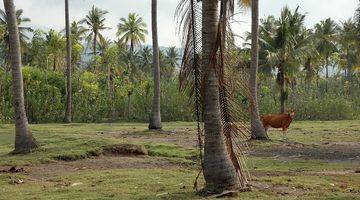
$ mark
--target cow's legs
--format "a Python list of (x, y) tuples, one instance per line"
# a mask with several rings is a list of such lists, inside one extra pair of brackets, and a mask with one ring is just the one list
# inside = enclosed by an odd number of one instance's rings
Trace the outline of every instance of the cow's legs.
[(283, 138), (284, 140), (288, 140), (287, 135), (287, 128), (283, 128)]

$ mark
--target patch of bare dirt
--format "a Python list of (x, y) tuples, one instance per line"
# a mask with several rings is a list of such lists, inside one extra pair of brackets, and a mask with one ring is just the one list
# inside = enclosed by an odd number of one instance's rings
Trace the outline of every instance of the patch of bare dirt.
[[(46, 164), (42, 164), (31, 166), (23, 166), (23, 173), (27, 175), (32, 179), (41, 180), (45, 180), (53, 178), (64, 174), (82, 171), (89, 170), (97, 170), (120, 169), (124, 169), (128, 168), (135, 169), (141, 169), (164, 168), (164, 169), (181, 167), (181, 164), (172, 162), (164, 158), (143, 156), (138, 156), (134, 157), (126, 156), (121, 157), (117, 156), (101, 156), (91, 159), (85, 159), (74, 161), (68, 162), (60, 161), (52, 163)], [(0, 170), (4, 169), (8, 169), (10, 167), (1, 167)]]
[(103, 154), (106, 155), (148, 155), (148, 150), (144, 147), (146, 146), (131, 144), (119, 144), (115, 145), (109, 146), (105, 148)]
[(197, 141), (196, 134), (193, 133), (191, 129), (187, 128), (183, 129), (177, 129), (169, 131), (159, 130), (161, 131), (155, 131), (133, 132), (102, 132), (101, 134), (105, 136), (109, 136), (118, 138), (122, 138), (127, 140), (131, 142), (135, 142), (140, 141), (144, 142), (165, 143), (169, 143), (174, 144), (185, 147), (186, 148), (196, 148), (197, 146)]
[(330, 143), (318, 145), (307, 145), (295, 142), (285, 141), (279, 145), (272, 147), (264, 148), (252, 149), (248, 152), (250, 156), (269, 157), (276, 157), (289, 159), (293, 158), (310, 159), (318, 159), (332, 161), (341, 161), (360, 162), (360, 143), (352, 142), (342, 142)]
[(267, 177), (286, 176), (290, 176), (288, 177), (301, 175), (318, 176), (335, 176), (354, 175), (352, 176), (358, 175), (358, 169), (347, 169), (345, 170), (333, 170), (313, 171), (288, 171), (278, 172), (280, 171), (272, 172), (267, 172), (255, 171), (251, 173), (253, 177)]
[(288, 186), (275, 184), (263, 182), (253, 181), (251, 184), (252, 187), (258, 190), (268, 193), (274, 194), (280, 196), (286, 196), (299, 197), (307, 193), (308, 191), (308, 189), (300, 187), (290, 187)]

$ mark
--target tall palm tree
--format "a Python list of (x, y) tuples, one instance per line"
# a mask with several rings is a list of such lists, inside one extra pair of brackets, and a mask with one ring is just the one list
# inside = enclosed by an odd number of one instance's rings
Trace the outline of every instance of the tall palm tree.
[(249, 86), (250, 92), (252, 97), (250, 103), (251, 101), (251, 139), (269, 139), (262, 124), (260, 119), (257, 96), (257, 81), (258, 65), (259, 49), (258, 45), (259, 29), (259, 0), (251, 0), (252, 16), (252, 25), (251, 40), (252, 38), (251, 47), (251, 60), (250, 73)]
[(246, 179), (234, 151), (232, 135), (233, 137), (239, 129), (233, 118), (232, 107), (229, 102), (231, 95), (228, 89), (233, 89), (228, 82), (226, 72), (228, 68), (225, 57), (224, 48), (226, 48), (226, 24), (228, 18), (235, 12), (233, 10), (234, 0), (220, 0), (221, 9), (219, 13), (219, 0), (202, 0), (200, 6), (196, 0), (185, 0), (180, 3), (177, 8), (176, 13), (179, 17), (180, 32), (182, 32), (184, 48), (183, 58), (180, 73), (180, 84), (182, 88), (192, 85), (192, 91), (195, 95), (196, 113), (198, 124), (198, 138), (199, 142), (200, 158), (202, 158), (202, 146), (201, 131), (199, 121), (204, 121), (205, 141), (202, 167), (206, 185), (205, 191), (214, 193), (232, 190), (233, 191), (241, 187), (246, 187)]
[(86, 30), (79, 22), (75, 21), (73, 21), (70, 26), (70, 33), (72, 50), (71, 51), (72, 69), (73, 71), (75, 67), (78, 66), (79, 62), (81, 59), (81, 55), (83, 51), (84, 48), (82, 42), (85, 36)]
[[(317, 39), (318, 37), (318, 42), (317, 49), (320, 54), (324, 57), (325, 61), (326, 79), (330, 78), (329, 77), (329, 59), (332, 53), (334, 53), (337, 49), (335, 41), (337, 34), (337, 25), (332, 19), (328, 18), (325, 20), (323, 20), (319, 23), (315, 25), (315, 32)], [(326, 84), (326, 90), (328, 90), (327, 83)]]
[(105, 16), (108, 12), (108, 11), (97, 8), (94, 5), (92, 8), (86, 16), (85, 18), (80, 21), (80, 24), (85, 24), (87, 25), (86, 32), (88, 33), (87, 38), (88, 42), (92, 41), (93, 51), (93, 52), (94, 57), (97, 53), (97, 43), (98, 41), (103, 39), (104, 38), (102, 34), (100, 32), (109, 28), (105, 26)]
[[(117, 36), (119, 37), (119, 41), (121, 44), (129, 46), (129, 63), (127, 71), (128, 71), (131, 80), (133, 81), (134, 77), (134, 73), (133, 72), (135, 71), (134, 64), (135, 55), (134, 54), (134, 48), (141, 45), (141, 43), (145, 42), (145, 37), (148, 32), (147, 31), (145, 22), (144, 22), (142, 17), (140, 17), (135, 13), (129, 13), (128, 17), (127, 19), (123, 18), (120, 19), (120, 24), (119, 22), (118, 27)], [(128, 118), (130, 115), (130, 111), (131, 105), (130, 97), (133, 91), (129, 91), (128, 94)]]
[(160, 104), (160, 68), (158, 39), (157, 26), (157, 0), (152, 0), (151, 3), (152, 28), (153, 52), (153, 70), (154, 90), (154, 94), (152, 104), (152, 108), (151, 112), (149, 125), (149, 129), (162, 129), (161, 117)]
[(66, 43), (66, 66), (67, 64), (66, 71), (66, 75), (67, 79), (66, 84), (67, 82), (66, 93), (66, 104), (65, 117), (64, 121), (67, 123), (71, 123), (72, 119), (72, 105), (71, 99), (72, 97), (72, 93), (71, 74), (71, 64), (72, 59), (71, 52), (72, 48), (71, 41), (70, 22), (69, 15), (69, 1), (65, 0), (65, 15)]
[(206, 72), (207, 77), (206, 78), (204, 92), (204, 125), (205, 135), (204, 158), (204, 176), (206, 183), (206, 189), (210, 191), (218, 191), (231, 190), (237, 188), (239, 184), (234, 167), (231, 162), (225, 146), (224, 139), (220, 108), (219, 89), (220, 88), (217, 76), (215, 70), (215, 63), (211, 61), (213, 55), (213, 51), (216, 45), (216, 40), (218, 32), (219, 12), (218, 0), (202, 0), (202, 57), (201, 62), (202, 70)]
[[(27, 42), (29, 39), (28, 34), (29, 32), (33, 32), (33, 29), (29, 27), (25, 26), (23, 26), (23, 24), (31, 21), (30, 18), (24, 17), (23, 16), (23, 11), (24, 10), (20, 9), (18, 11), (17, 9), (15, 14), (19, 32), (20, 41), (21, 49), (21, 53), (25, 52), (27, 46)], [(9, 58), (8, 51), (9, 53), (9, 42), (10, 44), (9, 37), (9, 32), (7, 24), (8, 23), (6, 19), (7, 16), (5, 11), (1, 9), (0, 10), (0, 26), (4, 28), (2, 36), (3, 40), (5, 44), (5, 50), (4, 54), (5, 56), (5, 60), (8, 64), (10, 63)]]
[(72, 42), (79, 42), (84, 39), (84, 36), (87, 31), (88, 30), (84, 28), (80, 23), (81, 22), (73, 21), (71, 24), (70, 28), (71, 38)]
[(139, 53), (139, 56), (141, 64), (140, 66), (142, 71), (146, 74), (148, 74), (150, 73), (152, 58), (152, 50), (147, 46), (146, 46), (142, 48)]
[(292, 13), (287, 6), (282, 11), (279, 19), (275, 21), (274, 26), (269, 31), (262, 26), (262, 33), (261, 44), (262, 48), (266, 53), (266, 59), (268, 63), (277, 68), (277, 83), (280, 88), (280, 99), (281, 105), (280, 112), (285, 113), (285, 102), (287, 98), (286, 85), (286, 81), (285, 77), (290, 76), (292, 71), (296, 70), (306, 57), (313, 52), (311, 48), (308, 44), (312, 35), (307, 33), (310, 31), (305, 29), (304, 24), (305, 15), (299, 13), (298, 8)]
[[(342, 23), (342, 25), (340, 31), (339, 38), (339, 42), (341, 51), (340, 55), (345, 62), (343, 62), (341, 66), (344, 70), (345, 72), (345, 76), (347, 80), (350, 84), (350, 87), (352, 87), (353, 67), (355, 67), (357, 60), (359, 56), (359, 39), (358, 37), (356, 23), (351, 19), (349, 19)], [(350, 92), (351, 94), (351, 90), (350, 88)]]
[(142, 17), (140, 17), (135, 13), (129, 13), (128, 18), (121, 18), (119, 23), (118, 26), (117, 36), (120, 37), (120, 42), (129, 46), (130, 53), (134, 54), (134, 48), (141, 45), (141, 43), (145, 42), (145, 37), (148, 33), (146, 23), (144, 22)]
[(65, 39), (60, 33), (55, 31), (55, 30), (50, 29), (47, 35), (46, 36), (46, 49), (47, 53), (49, 56), (49, 58), (52, 57), (53, 63), (53, 68), (52, 66), (53, 71), (57, 71), (59, 66), (59, 63), (62, 59), (63, 61), (65, 50), (66, 45), (66, 41)]
[(14, 153), (29, 153), (38, 146), (36, 141), (33, 137), (30, 129), (28, 125), (28, 121), (25, 110), (24, 101), (24, 97), (23, 80), (21, 68), (21, 60), (20, 39), (18, 25), (17, 21), (15, 8), (13, 0), (4, 0), (4, 6), (6, 13), (7, 27), (8, 31), (9, 53), (11, 62), (13, 83), (13, 102), (15, 113), (15, 148)]
[(179, 54), (176, 48), (177, 47), (169, 47), (171, 48), (167, 49), (165, 57), (166, 57), (167, 62), (171, 67), (175, 69), (175, 68), (179, 66), (179, 62), (178, 64), (179, 58)]

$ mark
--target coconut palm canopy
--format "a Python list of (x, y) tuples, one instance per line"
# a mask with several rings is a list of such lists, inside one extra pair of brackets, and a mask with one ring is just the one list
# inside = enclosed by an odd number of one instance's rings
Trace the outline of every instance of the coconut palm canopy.
[(119, 23), (118, 25), (117, 36), (119, 37), (119, 41), (124, 44), (129, 46), (130, 51), (133, 51), (135, 47), (140, 46), (140, 44), (145, 42), (145, 36), (146, 36), (148, 32), (147, 30), (147, 26), (143, 20), (144, 19), (137, 14), (135, 13), (129, 13), (128, 18), (121, 18)]
[(95, 54), (96, 54), (97, 44), (100, 40), (104, 40), (104, 37), (101, 32), (102, 31), (110, 28), (105, 26), (105, 19), (106, 21), (105, 15), (109, 12), (93, 6), (91, 10), (89, 12), (84, 19), (83, 19), (78, 23), (86, 25), (85, 30), (85, 31), (88, 35), (86, 36), (86, 40), (90, 43), (92, 40), (93, 52)]
[[(23, 16), (23, 11), (24, 10), (20, 9), (16, 11), (16, 18), (18, 25), (19, 34), (20, 38), (21, 52), (23, 53), (27, 50), (27, 46), (30, 34), (30, 33), (34, 32), (32, 28), (25, 25), (23, 25), (31, 21), (30, 18), (24, 17)], [(0, 9), (0, 24), (1, 38), (4, 42), (4, 44), (7, 50), (9, 47), (9, 33), (6, 18), (6, 14), (4, 10)], [(9, 63), (8, 58), (8, 53), (6, 52), (1, 53), (4, 57), (5, 62)]]

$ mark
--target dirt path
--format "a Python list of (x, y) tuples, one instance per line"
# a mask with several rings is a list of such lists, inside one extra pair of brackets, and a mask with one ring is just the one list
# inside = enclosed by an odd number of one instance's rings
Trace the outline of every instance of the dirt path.
[(343, 142), (329, 143), (318, 145), (308, 145), (300, 143), (288, 141), (286, 141), (281, 144), (272, 147), (264, 148), (249, 148), (252, 149), (248, 152), (250, 156), (269, 157), (276, 157), (288, 159), (309, 159), (324, 160), (332, 162), (360, 162), (360, 143), (354, 142)]
[[(18, 166), (23, 168), (25, 172), (20, 172), (28, 176), (32, 179), (37, 180), (46, 180), (69, 173), (84, 171), (97, 170), (124, 169), (128, 168), (135, 169), (150, 169), (161, 168), (165, 169), (174, 168), (185, 167), (178, 163), (171, 162), (164, 158), (144, 156), (101, 156), (97, 157), (68, 162), (64, 161), (60, 161), (52, 163), (35, 165), (27, 166)], [(0, 170), (8, 170), (11, 166), (2, 166)]]
[[(292, 141), (272, 141), (273, 143), (269, 147), (265, 148), (254, 145), (250, 142), (248, 144), (249, 146), (248, 155), (258, 157), (278, 157), (288, 159), (309, 159), (324, 160), (334, 162), (360, 162), (360, 142), (331, 142), (311, 145), (309, 144), (304, 144)], [(187, 148), (197, 148), (197, 142), (196, 135), (190, 130), (181, 129), (177, 130), (156, 132), (151, 131), (130, 133), (128, 132), (117, 132), (103, 133), (103, 135), (125, 139), (131, 142), (142, 142), (165, 143), (175, 144)]]

